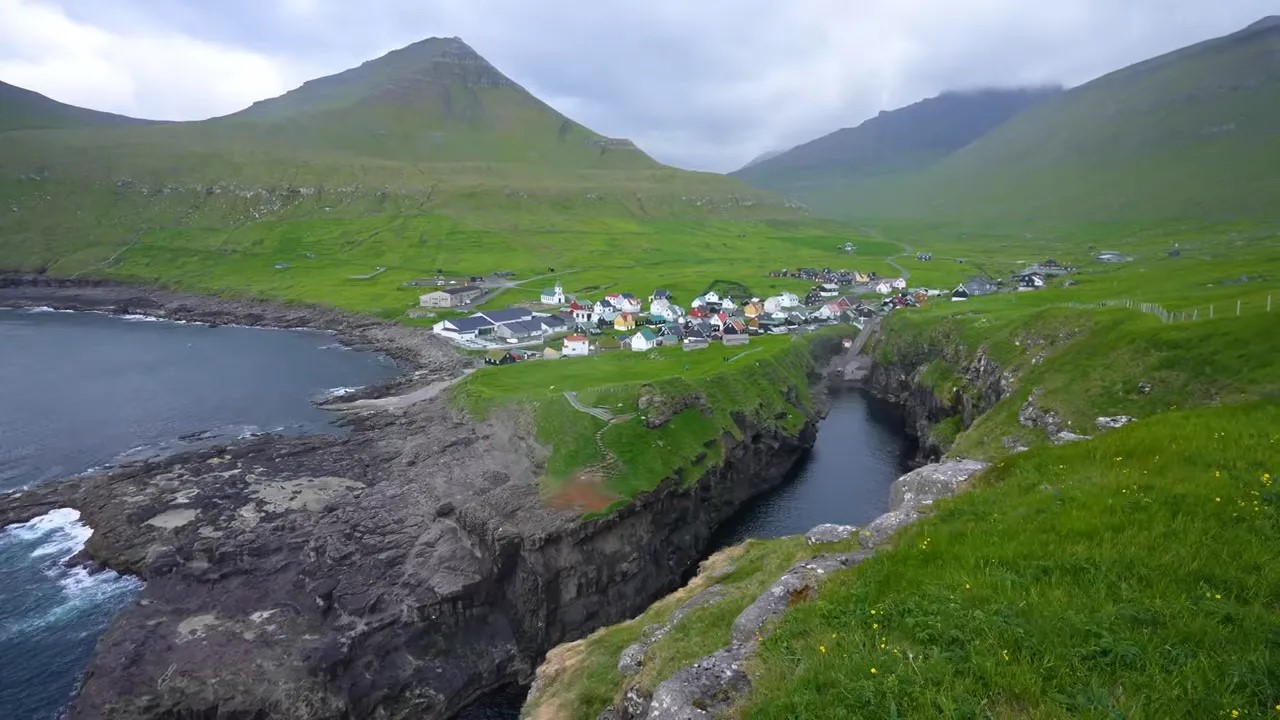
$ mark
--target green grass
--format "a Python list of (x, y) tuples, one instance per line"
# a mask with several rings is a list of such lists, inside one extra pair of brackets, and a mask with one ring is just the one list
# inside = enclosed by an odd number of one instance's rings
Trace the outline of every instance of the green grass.
[[(607, 468), (602, 488), (620, 505), (672, 476), (691, 483), (723, 459), (725, 438), (741, 438), (742, 421), (795, 436), (811, 418), (813, 409), (807, 375), (812, 367), (812, 342), (850, 334), (849, 328), (836, 327), (802, 336), (765, 336), (753, 339), (748, 347), (728, 347), (718, 344), (694, 353), (672, 347), (641, 353), (618, 351), (552, 362), (541, 361), (481, 369), (451, 389), (453, 402), (479, 419), (501, 407), (518, 406), (533, 414), (538, 440), (551, 450), (541, 482), (545, 496), (555, 495), (580, 469)], [(702, 397), (702, 407), (683, 410), (659, 428), (647, 428), (636, 403), (643, 392), (673, 402), (686, 397)], [(584, 404), (608, 408), (617, 416), (632, 415), (630, 419), (609, 424), (573, 409), (562, 393), (573, 390)], [(596, 445), (596, 432), (603, 430), (602, 440), (611, 458)]]
[(790, 611), (764, 646), (754, 669), (756, 685), (742, 716), (754, 718), (1031, 717), (1058, 718), (1159, 718), (1274, 717), (1280, 698), (1280, 608), (1280, 566), (1274, 559), (1280, 535), (1279, 492), (1267, 475), (1280, 472), (1280, 408), (1272, 402), (1165, 414), (1079, 445), (1042, 449), (1006, 459), (982, 476), (978, 489), (942, 504), (935, 515), (901, 534), (894, 549), (832, 579), (816, 601)]

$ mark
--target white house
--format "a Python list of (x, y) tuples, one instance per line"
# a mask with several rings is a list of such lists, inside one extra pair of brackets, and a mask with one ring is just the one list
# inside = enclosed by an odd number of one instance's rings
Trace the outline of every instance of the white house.
[(579, 335), (572, 335), (565, 338), (562, 355), (565, 357), (576, 357), (587, 356), (589, 353), (589, 342), (587, 337)]
[(834, 284), (824, 283), (819, 286), (819, 291), (818, 293), (820, 297), (836, 297), (839, 293), (839, 286)]
[(676, 321), (684, 315), (683, 311), (679, 306), (672, 304), (668, 299), (656, 299), (650, 305), (649, 314), (662, 317), (669, 321)]
[(607, 313), (616, 313), (618, 309), (609, 298), (605, 298), (595, 303), (594, 308), (594, 315), (598, 317), (603, 316)]
[(611, 294), (606, 296), (605, 300), (612, 304), (618, 311), (629, 313), (640, 313), (642, 309), (642, 303), (640, 299), (629, 293), (624, 293), (620, 294)]
[(893, 288), (892, 284), (889, 281), (883, 280), (877, 283), (874, 287), (874, 291), (880, 294), (884, 294), (886, 295), (892, 292)]
[(541, 303), (549, 305), (562, 305), (567, 301), (561, 284), (558, 280), (553, 288), (543, 290), (541, 296)]
[(907, 280), (903, 278), (897, 278), (890, 281), (893, 288), (897, 290), (903, 290), (907, 288)]
[(802, 304), (799, 297), (794, 293), (788, 292), (784, 292), (779, 295), (767, 298), (764, 302), (764, 311), (769, 314), (774, 314), (782, 312), (789, 308), (798, 307)]
[(658, 342), (657, 337), (650, 329), (644, 328), (631, 337), (630, 344), (632, 351), (638, 352), (647, 351), (657, 346)]
[(433, 326), (433, 333), (456, 340), (474, 339), (480, 334), (486, 334), (493, 331), (495, 324), (481, 315), (476, 315), (471, 317), (437, 322)]
[(706, 303), (721, 303), (722, 301), (720, 297), (717, 293), (713, 291), (708, 291), (703, 297)]

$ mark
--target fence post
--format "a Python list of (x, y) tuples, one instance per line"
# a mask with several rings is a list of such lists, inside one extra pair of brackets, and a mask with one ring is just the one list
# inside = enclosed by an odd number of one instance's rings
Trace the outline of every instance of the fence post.
[(1193, 309), (1193, 320), (1198, 320), (1198, 308)]
[(1209, 310), (1209, 319), (1213, 319), (1214, 315), (1214, 306), (1215, 305), (1211, 304)]
[(1267, 301), (1267, 312), (1270, 313), (1271, 311), (1271, 305), (1272, 297), (1273, 296), (1269, 295)]
[(1240, 316), (1241, 312), (1241, 305), (1242, 301), (1238, 299), (1237, 304), (1237, 309), (1236, 316)]

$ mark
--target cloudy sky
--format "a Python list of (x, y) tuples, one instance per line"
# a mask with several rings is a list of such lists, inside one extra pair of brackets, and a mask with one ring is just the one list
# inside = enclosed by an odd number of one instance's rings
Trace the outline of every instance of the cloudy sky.
[(503, 71), (569, 116), (606, 135), (631, 138), (662, 161), (686, 168), (731, 171), (763, 151), (790, 146), (947, 89), (1050, 83), (1073, 85), (1156, 54), (1236, 30), (1278, 10), (1274, 0), (729, 0), (109, 0), (0, 0), (0, 79), (76, 105), (154, 119), (198, 119), (224, 114), (428, 36), (460, 36)]

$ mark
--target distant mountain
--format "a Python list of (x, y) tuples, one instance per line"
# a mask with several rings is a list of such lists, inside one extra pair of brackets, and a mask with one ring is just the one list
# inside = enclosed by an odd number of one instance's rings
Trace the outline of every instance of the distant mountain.
[(1060, 94), (1060, 87), (1019, 89), (993, 89), (964, 92), (948, 92), (897, 110), (884, 112), (854, 128), (845, 128), (766, 159), (749, 165), (733, 174), (760, 187), (783, 192), (802, 192), (817, 185), (846, 182), (852, 179), (876, 177), (929, 167), (972, 142), (1023, 110)]
[[(523, 237), (529, 226), (571, 223), (577, 218), (682, 219), (717, 217), (792, 217), (802, 212), (779, 198), (718, 174), (681, 171), (656, 162), (628, 140), (605, 137), (566, 117), (511, 80), (458, 38), (431, 38), (223, 117), (196, 122), (148, 123), (69, 106), (19, 88), (0, 85), (0, 269), (96, 272), (135, 259), (136, 270), (167, 282), (181, 271), (193, 282), (208, 275), (206, 268), (230, 264), (238, 252), (266, 252), (253, 233), (272, 223), (301, 223), (301, 229), (274, 236), (280, 243), (315, 237), (313, 223), (331, 228), (354, 220), (375, 227), (360, 237), (387, 242), (378, 229), (408, 216), (445, 218), (466, 227), (498, 228), (505, 237)], [(398, 238), (385, 252), (417, 256), (421, 237)], [(329, 233), (342, 250), (365, 241)]]
[(0, 82), (0, 132), (12, 130), (90, 127), (94, 126), (149, 125), (152, 121), (143, 120), (71, 106), (26, 89)]
[[(848, 217), (1062, 223), (1095, 220), (1154, 220), (1174, 218), (1237, 219), (1280, 217), (1280, 61), (1280, 18), (1270, 17), (1228, 36), (1203, 42), (1111, 73), (1025, 110), (941, 161), (920, 170), (838, 183), (820, 172), (798, 168), (791, 177), (794, 194), (826, 213)], [(781, 184), (754, 180), (761, 187), (780, 188)]]
[(569, 119), (504, 75), (459, 38), (431, 38), (391, 52), (345, 72), (310, 81), (280, 97), (255, 103), (244, 111), (210, 121), (209, 125), (242, 133), (255, 126), (275, 131), (280, 140), (295, 146), (349, 151), (372, 157), (433, 162), (482, 160), (528, 162), (584, 167), (601, 166), (658, 167), (656, 163), (629, 141), (606, 138)]
[(744, 170), (781, 155), (787, 151), (783, 150), (770, 150), (758, 155), (744, 165), (740, 170)]

